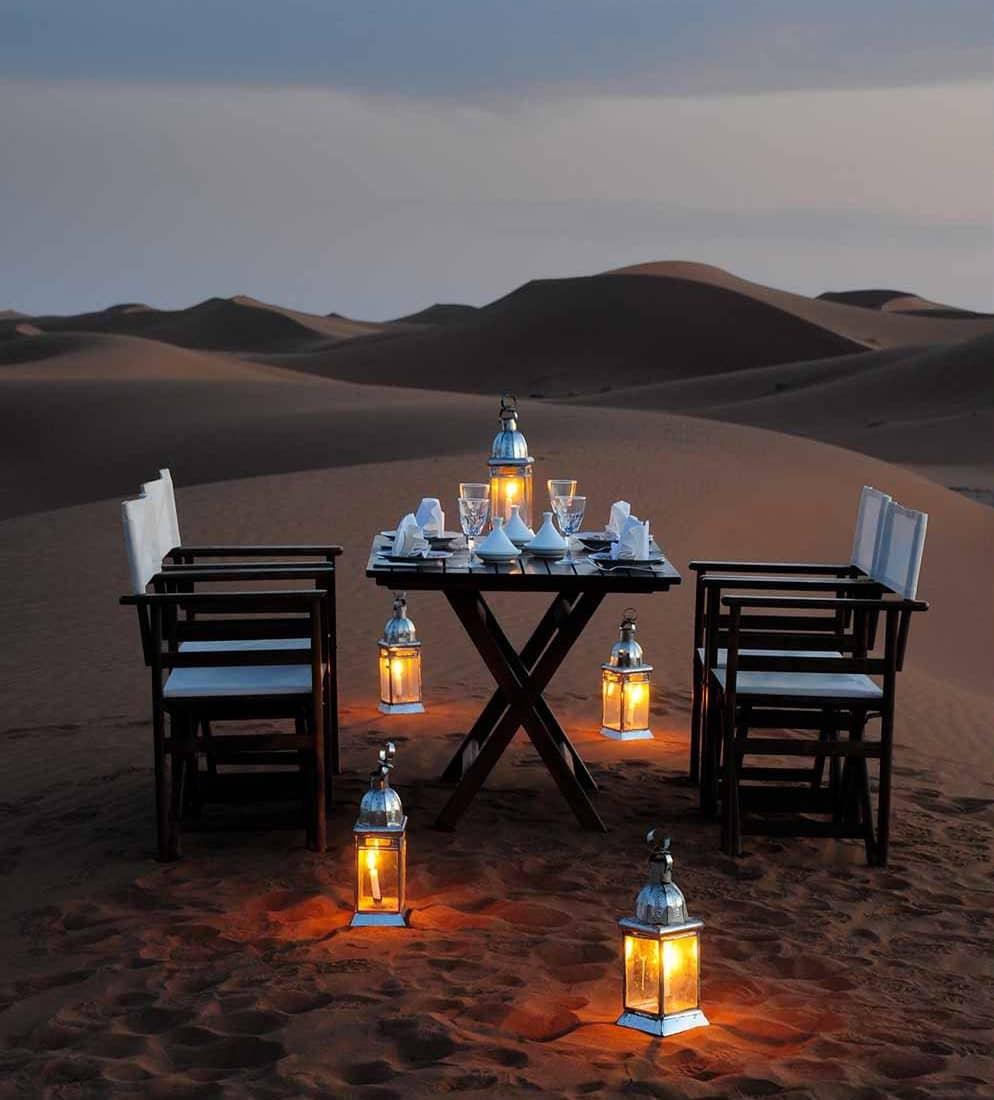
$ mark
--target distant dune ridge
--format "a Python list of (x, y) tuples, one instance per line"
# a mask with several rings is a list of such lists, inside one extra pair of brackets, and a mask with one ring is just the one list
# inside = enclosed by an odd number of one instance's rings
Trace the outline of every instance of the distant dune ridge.
[[(994, 353), (994, 319), (931, 302), (902, 289), (830, 292), (814, 299), (757, 284), (710, 265), (670, 261), (637, 265), (596, 276), (531, 281), (482, 308), (448, 303), (381, 323), (289, 309), (250, 297), (214, 298), (177, 311), (130, 302), (75, 316), (0, 315), (0, 382), (12, 427), (0, 441), (0, 515), (60, 505), (126, 489), (125, 473), (140, 450), (150, 459), (182, 430), (188, 478), (232, 477), (342, 463), (363, 432), (380, 430), (390, 453), (430, 442), (404, 422), (417, 390), (490, 394), (507, 388), (526, 398), (675, 411), (811, 436), (923, 468), (946, 483), (984, 493), (994, 491), (992, 360)], [(94, 457), (84, 436), (107, 416), (114, 452)], [(457, 425), (433, 426), (450, 452), (470, 440)], [(216, 428), (237, 418), (253, 435), (248, 447)], [(59, 456), (71, 441), (79, 460), (67, 476)], [(361, 389), (371, 384), (405, 389), (407, 396)], [(346, 426), (336, 418), (343, 401), (354, 409)], [(107, 481), (92, 482), (95, 468)]]

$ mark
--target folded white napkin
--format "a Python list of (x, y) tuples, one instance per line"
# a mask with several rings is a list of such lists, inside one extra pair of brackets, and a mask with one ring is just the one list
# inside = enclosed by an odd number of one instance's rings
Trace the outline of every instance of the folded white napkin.
[(610, 517), (606, 529), (610, 533), (619, 539), (627, 520), (630, 516), (631, 512), (631, 507), (629, 502), (622, 500), (612, 503)]
[(425, 534), (442, 535), (445, 530), (445, 515), (438, 498), (423, 498), (416, 512), (416, 521)]
[(651, 539), (648, 521), (640, 521), (636, 516), (630, 516), (623, 527), (619, 540), (611, 545), (611, 557), (615, 560), (626, 560), (647, 561), (650, 556)]
[(429, 549), (429, 543), (424, 537), (422, 531), (413, 513), (409, 513), (403, 517), (397, 528), (390, 554), (395, 557), (406, 557), (426, 554)]

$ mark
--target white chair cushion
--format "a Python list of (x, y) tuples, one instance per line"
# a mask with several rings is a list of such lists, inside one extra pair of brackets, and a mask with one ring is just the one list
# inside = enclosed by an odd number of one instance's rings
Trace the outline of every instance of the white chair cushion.
[(310, 647), (309, 638), (286, 638), (284, 639), (247, 639), (192, 641), (180, 643), (179, 652), (251, 651), (256, 650), (296, 650), (309, 651)]
[[(799, 651), (756, 649), (743, 649), (739, 651), (741, 656), (760, 656), (817, 658), (838, 657), (842, 656), (841, 652), (820, 650), (816, 651)], [(727, 649), (719, 648), (717, 652), (716, 667), (723, 667), (727, 665)], [(697, 651), (699, 659), (703, 663), (705, 659), (705, 647), (698, 647)]]
[(310, 695), (312, 684), (310, 665), (296, 665), (209, 667), (186, 667), (173, 669), (164, 686), (164, 699), (171, 699), (209, 697), (233, 697), (267, 695)]
[[(868, 677), (860, 674), (842, 673), (754, 672), (747, 671), (738, 673), (736, 680), (736, 695), (770, 695), (843, 699), (882, 699), (882, 689)], [(726, 669), (720, 667), (712, 672), (724, 690), (726, 681)]]

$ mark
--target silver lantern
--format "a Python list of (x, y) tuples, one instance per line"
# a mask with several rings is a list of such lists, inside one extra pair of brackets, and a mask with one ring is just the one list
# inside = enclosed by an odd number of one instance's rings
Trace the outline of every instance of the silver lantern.
[(393, 766), (396, 746), (389, 741), (384, 749), (380, 750), (378, 767), (371, 773), (369, 790), (364, 794), (353, 830), (355, 845), (355, 911), (351, 926), (406, 926), (406, 818), (399, 795), (390, 785), (389, 773)]
[(407, 616), (406, 594), (400, 593), (395, 596), (392, 617), (385, 625), (383, 635), (379, 642), (380, 711), (387, 714), (423, 712), (421, 670), (421, 643), (416, 639), (415, 625)]
[(518, 429), (516, 396), (504, 393), (501, 397), (500, 429), (494, 439), (489, 462), (491, 523), (497, 517), (503, 517), (505, 525), (510, 521), (512, 507), (518, 505), (521, 518), (527, 527), (532, 527), (533, 505), (533, 459), (528, 453), (528, 443)]
[(673, 858), (669, 850), (670, 838), (663, 838), (660, 829), (651, 829), (645, 838), (650, 850), (648, 880), (637, 895), (634, 918), (626, 917), (617, 922), (622, 930), (624, 947), (623, 1011), (616, 1024), (662, 1037), (709, 1024), (700, 1007), (700, 940), (703, 923), (688, 916), (684, 895), (672, 879)]

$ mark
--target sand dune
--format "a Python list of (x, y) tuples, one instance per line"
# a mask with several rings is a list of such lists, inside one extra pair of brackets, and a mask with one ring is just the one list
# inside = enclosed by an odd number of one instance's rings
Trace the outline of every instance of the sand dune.
[[(637, 275), (700, 281), (708, 285), (719, 286), (768, 304), (869, 348), (877, 348), (947, 342), (994, 331), (994, 318), (973, 315), (948, 317), (932, 317), (891, 312), (880, 308), (866, 309), (839, 299), (839, 295), (823, 295), (813, 298), (750, 282), (722, 269), (704, 264), (680, 261), (665, 261), (641, 264), (619, 269), (611, 274), (628, 276)], [(907, 296), (905, 292), (871, 291), (858, 294)]]
[(293, 357), (292, 366), (332, 377), (400, 386), (420, 386), (464, 392), (493, 392), (495, 385), (543, 396), (596, 393), (611, 385), (630, 385), (862, 350), (862, 346), (755, 298), (700, 281), (614, 276), (534, 281), (474, 313), (465, 320), (420, 332), (375, 336)]
[(421, 324), (442, 325), (459, 322), (470, 319), (478, 312), (478, 307), (462, 304), (435, 303), (431, 306), (417, 312), (397, 319), (393, 324)]
[(838, 292), (825, 292), (817, 296), (819, 299), (875, 309), (887, 312), (927, 314), (933, 316), (956, 319), (983, 318), (991, 315), (961, 309), (924, 298), (919, 295), (897, 290), (874, 289)]
[[(606, 837), (581, 834), (528, 744), (520, 736), (454, 836), (429, 827), (447, 794), (435, 776), (491, 688), (487, 675), (438, 596), (411, 599), (424, 649), (427, 714), (386, 720), (374, 710), (375, 644), (389, 601), (361, 575), (369, 535), (429, 491), (453, 505), (456, 481), (483, 468), (492, 401), (420, 393), (438, 442), (468, 419), (480, 436), (466, 453), (379, 461), (382, 438), (373, 428), (352, 440), (354, 466), (180, 489), (179, 507), (188, 540), (342, 541), (339, 614), (345, 763), (324, 858), (305, 852), (300, 830), (188, 833), (185, 862), (169, 867), (153, 863), (148, 684), (133, 616), (115, 602), (127, 583), (116, 499), (0, 522), (0, 570), (19, 581), (0, 590), (0, 611), (15, 645), (0, 653), (4, 754), (0, 870), (11, 887), (0, 892), (0, 1032), (5, 1084), (29, 1096), (41, 1086), (55, 1095), (428, 1097), (443, 1094), (680, 1097), (781, 1095), (796, 1100), (988, 1095), (994, 1068), (991, 1046), (989, 873), (994, 799), (988, 752), (994, 694), (988, 672), (994, 625), (976, 586), (994, 558), (994, 514), (909, 472), (817, 443), (738, 426), (649, 412), (599, 409), (526, 403), (522, 412), (540, 476), (577, 475), (598, 518), (623, 488), (679, 565), (694, 555), (837, 557), (847, 554), (855, 494), (867, 479), (931, 513), (921, 591), (934, 608), (915, 625), (900, 682), (892, 862), (887, 872), (865, 868), (859, 845), (751, 839), (747, 858), (732, 862), (718, 852), (717, 826), (698, 817), (693, 789), (682, 782), (689, 706), (690, 586), (639, 601), (640, 635), (655, 666), (654, 741), (632, 747), (598, 737), (597, 671), (614, 637), (622, 600), (608, 600), (551, 686), (548, 697), (602, 785), (597, 802), (611, 830)], [(658, 820), (673, 834), (679, 881), (705, 924), (703, 998), (713, 1026), (659, 1043), (613, 1027), (619, 996), (618, 917), (629, 912), (644, 871), (640, 834)], [(374, 750), (387, 735), (400, 745), (396, 778), (410, 816), (410, 929), (397, 935), (348, 930), (352, 822)], [(541, 598), (494, 601), (513, 636), (520, 638), (544, 606)], [(93, 406), (89, 450), (114, 454), (113, 407)], [(245, 451), (258, 446), (252, 420), (220, 429)], [(347, 429), (355, 410), (345, 405), (323, 425), (328, 439)], [(320, 381), (308, 386), (352, 395), (358, 388)], [(133, 464), (130, 487), (158, 466)], [(70, 636), (73, 660), (55, 659)], [(186, 452), (172, 462), (182, 482)]]
[[(0, 1095), (188, 1097), (323, 1096), (416, 1100), (442, 1094), (683, 1097), (780, 1095), (798, 1100), (987, 1095), (994, 1074), (988, 989), (994, 781), (991, 771), (994, 513), (905, 468), (792, 435), (658, 411), (664, 405), (818, 434), (863, 429), (865, 450), (903, 433), (919, 459), (939, 439), (949, 454), (967, 454), (968, 427), (989, 425), (992, 335), (949, 346), (874, 350), (750, 293), (689, 278), (605, 277), (532, 283), (489, 307), (434, 321), (413, 319), (344, 342), (299, 314), (252, 301), (214, 301), (172, 315), (133, 304), (86, 318), (16, 320), (40, 331), (0, 339), (0, 572), (0, 610), (10, 644), (0, 649), (0, 821)], [(624, 493), (680, 568), (696, 556), (846, 559), (859, 486), (870, 481), (931, 515), (920, 592), (933, 606), (914, 626), (899, 688), (892, 862), (885, 872), (865, 867), (860, 844), (750, 838), (746, 859), (728, 861), (684, 778), (688, 731), (692, 585), (638, 601), (640, 637), (655, 668), (652, 742), (625, 746), (599, 737), (598, 678), (625, 600), (609, 599), (550, 686), (547, 697), (597, 777), (607, 837), (581, 834), (527, 741), (520, 735), (453, 836), (429, 827), (448, 793), (436, 778), (492, 686), (441, 597), (422, 594), (410, 602), (423, 644), (427, 714), (387, 720), (375, 710), (375, 645), (390, 598), (362, 575), (370, 536), (432, 493), (454, 518), (457, 481), (483, 475), (496, 417), (495, 389), (523, 390), (522, 424), (537, 460), (536, 477), (577, 476), (594, 525)], [(299, 828), (240, 831), (212, 809), (205, 832), (187, 834), (185, 863), (154, 864), (148, 681), (133, 615), (116, 603), (128, 583), (117, 502), (166, 463), (173, 468), (187, 541), (343, 543), (337, 587), (345, 776), (337, 783), (327, 856), (306, 853)], [(629, 912), (644, 871), (640, 835), (654, 822), (669, 828), (692, 911), (706, 920), (703, 998), (713, 1026), (660, 1043), (618, 1028), (618, 917)], [(350, 930), (352, 823), (375, 749), (389, 735), (399, 744), (397, 780), (410, 816), (410, 929), (397, 935)], [(513, 639), (521, 640), (545, 607), (540, 596), (493, 600)], [(578, 402), (527, 400), (537, 386), (586, 388)]]
[(973, 464), (994, 469), (994, 370), (994, 337), (994, 333), (949, 345), (889, 350), (671, 382), (604, 394), (605, 402), (636, 408), (660, 408), (812, 436), (895, 461), (937, 465)]
[[(304, 347), (313, 348), (377, 330), (378, 326), (339, 317), (329, 318), (274, 306), (243, 296), (233, 298), (212, 298), (186, 309), (160, 310), (141, 305), (128, 305), (80, 315), (31, 317), (31, 323), (47, 332), (78, 331), (140, 336), (184, 347), (243, 353), (289, 351)], [(12, 331), (13, 325), (0, 322), (0, 340)]]

